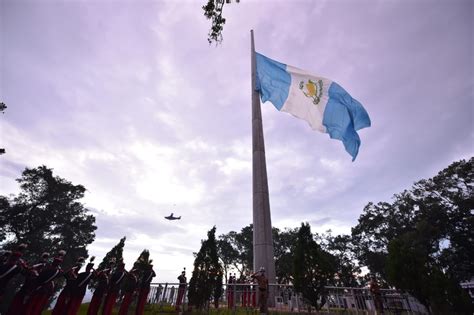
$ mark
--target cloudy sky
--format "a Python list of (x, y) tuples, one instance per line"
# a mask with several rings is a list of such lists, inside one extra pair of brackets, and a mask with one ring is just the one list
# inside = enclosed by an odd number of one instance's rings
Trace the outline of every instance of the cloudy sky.
[[(208, 230), (215, 224), (219, 234), (241, 229), (252, 221), (251, 138), (250, 29), (254, 29), (256, 49), (269, 57), (336, 81), (364, 105), (372, 120), (372, 127), (361, 131), (362, 144), (358, 158), (353, 163), (341, 143), (310, 129), (306, 123), (278, 111), (269, 103), (262, 104), (272, 219), (276, 227), (297, 227), (303, 221), (309, 221), (314, 231), (332, 229), (334, 233), (348, 233), (369, 201), (387, 200), (419, 179), (431, 177), (454, 161), (472, 156), (474, 152), (473, 106), (474, 102), (473, 53), (473, 1), (394, 1), (361, 0), (309, 1), (242, 0), (223, 7), (226, 21), (222, 46), (208, 45), (207, 35), (210, 25), (201, 8), (206, 0), (162, 1), (34, 1), (2, 0), (0, 10), (0, 97), (9, 107), (0, 120), (0, 143), (8, 152), (0, 157), (0, 195), (18, 193), (16, 181), (24, 168), (45, 165), (54, 169), (55, 174), (88, 188), (83, 202), (97, 218), (97, 236), (89, 251), (100, 259), (122, 236), (126, 236), (125, 261), (129, 266), (143, 248), (149, 249), (154, 259), (159, 281), (173, 281), (184, 265), (191, 270), (193, 258)], [(172, 212), (183, 217), (179, 222), (166, 221), (162, 217)]]

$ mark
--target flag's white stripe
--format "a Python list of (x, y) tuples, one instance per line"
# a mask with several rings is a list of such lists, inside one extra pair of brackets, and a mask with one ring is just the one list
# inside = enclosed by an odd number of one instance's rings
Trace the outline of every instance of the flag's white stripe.
[[(289, 89), (289, 95), (281, 109), (283, 111), (291, 114), (296, 117), (307, 121), (313, 130), (317, 130), (321, 132), (326, 132), (326, 128), (322, 124), (325, 108), (329, 98), (328, 93), (329, 87), (332, 81), (321, 77), (316, 77), (300, 69), (287, 65), (287, 71), (291, 77), (291, 83)], [(318, 82), (320, 79), (323, 83), (323, 88), (322, 95), (318, 104), (314, 104), (312, 98), (306, 96), (300, 86), (301, 82), (307, 83), (308, 79)]]

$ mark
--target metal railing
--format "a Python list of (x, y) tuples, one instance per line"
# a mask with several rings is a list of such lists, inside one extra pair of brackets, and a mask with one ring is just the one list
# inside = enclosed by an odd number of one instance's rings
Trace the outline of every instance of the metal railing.
[[(326, 287), (325, 302), (321, 308), (329, 312), (332, 310), (343, 310), (351, 314), (377, 314), (376, 310), (374, 297), (367, 288), (339, 287)], [(236, 311), (237, 308), (253, 309), (258, 308), (258, 296), (256, 284), (247, 284), (233, 283), (231, 284), (223, 284), (223, 293), (219, 301), (219, 308), (228, 308)], [(187, 297), (187, 286), (179, 288), (179, 283), (152, 283), (150, 292), (148, 298), (148, 303), (163, 306), (170, 306), (178, 310), (184, 311), (188, 302)], [(384, 314), (429, 314), (425, 307), (409, 294), (390, 289), (381, 289), (381, 303), (383, 304)], [(270, 295), (275, 299), (268, 305), (272, 305), (271, 310), (285, 312), (306, 312), (310, 309), (310, 305), (305, 302), (301, 295), (295, 292), (292, 285), (270, 284)], [(209, 303), (209, 307), (213, 309), (213, 303)]]

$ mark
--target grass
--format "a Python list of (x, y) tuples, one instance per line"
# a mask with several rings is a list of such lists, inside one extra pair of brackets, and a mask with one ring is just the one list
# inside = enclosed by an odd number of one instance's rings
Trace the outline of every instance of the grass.
[[(200, 311), (184, 312), (184, 315), (259, 315), (258, 309), (237, 307), (235, 313), (231, 309), (225, 308), (213, 309), (213, 308), (208, 311)], [(178, 315), (179, 313), (175, 310), (174, 306), (168, 305), (145, 305), (144, 315)], [(329, 315), (347, 315), (368, 314), (364, 311), (337, 309), (332, 309), (328, 312), (322, 309), (319, 313), (314, 312), (310, 314)], [(269, 311), (269, 315), (308, 315), (308, 312), (287, 312)], [(86, 303), (81, 305), (78, 315), (87, 315), (87, 310), (90, 303)], [(134, 314), (135, 309), (135, 305), (130, 305), (129, 314)], [(117, 315), (119, 310), (117, 306), (111, 314)], [(42, 315), (51, 315), (51, 310), (42, 312)], [(394, 314), (394, 313), (387, 311), (385, 314)]]

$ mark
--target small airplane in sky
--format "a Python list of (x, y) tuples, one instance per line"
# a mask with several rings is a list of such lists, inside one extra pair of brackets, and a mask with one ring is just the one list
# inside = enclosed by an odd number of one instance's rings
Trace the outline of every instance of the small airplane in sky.
[(164, 218), (168, 220), (180, 220), (181, 218), (181, 216), (177, 217), (174, 216), (172, 212), (169, 216), (165, 216)]

